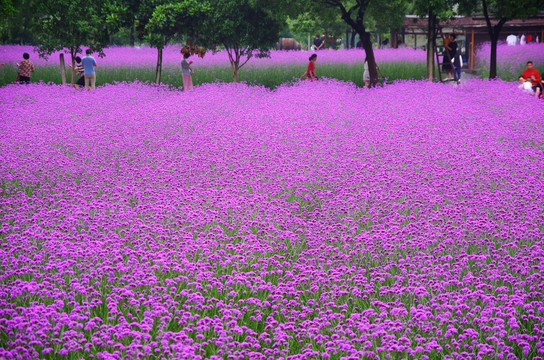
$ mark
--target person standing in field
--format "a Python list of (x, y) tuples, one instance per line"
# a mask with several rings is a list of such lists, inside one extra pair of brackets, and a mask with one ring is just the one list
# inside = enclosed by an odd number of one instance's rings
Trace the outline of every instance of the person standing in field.
[[(75, 69), (78, 76), (80, 76), (76, 83), (75, 82), (74, 86), (77, 90), (80, 86), (85, 86), (84, 68), (81, 57), (77, 56), (75, 59), (76, 64)], [(67, 65), (71, 68), (73, 66), (69, 65)]]
[(317, 56), (316, 54), (312, 54), (309, 59), (309, 62), (307, 70), (301, 77), (301, 80), (305, 78), (304, 77), (308, 76), (308, 78), (310, 81), (317, 80), (317, 78), (315, 70), (315, 62), (317, 58)]
[(85, 88), (89, 90), (91, 89), (95, 89), (96, 81), (95, 67), (97, 66), (96, 60), (91, 56), (92, 52), (89, 48), (86, 51), (86, 55), (81, 61), (84, 68), (84, 80)]
[(542, 92), (541, 85), (541, 80), (540, 73), (534, 67), (534, 65), (532, 61), (528, 61), (526, 65), (526, 70), (522, 73), (522, 77), (527, 81), (531, 82), (532, 89), (534, 93), (539, 98)]
[(460, 51), (461, 50), (457, 49), (455, 56), (453, 60), (453, 64), (455, 68), (455, 71), (457, 76), (457, 80), (460, 81), (461, 79), (461, 72), (463, 64), (462, 56)]
[(35, 71), (34, 65), (33, 64), (29, 59), (30, 57), (28, 53), (24, 53), (23, 56), (23, 60), (22, 62), (17, 64), (18, 72), (17, 81), (22, 84), (29, 84), (30, 82), (31, 73)]
[(457, 51), (457, 47), (456, 38), (454, 34), (449, 34), (449, 40), (443, 52), (443, 58), (442, 69), (446, 74), (446, 81), (454, 79), (454, 72), (452, 62)]
[(192, 90), (193, 88), (192, 75), (193, 71), (191, 67), (189, 66), (194, 62), (186, 60), (192, 55), (188, 52), (183, 53), (182, 51), (183, 55), (183, 58), (181, 64), (183, 81), (183, 85), (184, 91)]

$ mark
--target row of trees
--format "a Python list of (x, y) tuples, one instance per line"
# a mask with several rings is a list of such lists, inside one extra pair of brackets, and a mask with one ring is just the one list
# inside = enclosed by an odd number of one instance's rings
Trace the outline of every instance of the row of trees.
[(90, 2), (86, 0), (0, 0), (0, 8), (3, 18), (0, 27), (0, 32), (8, 32), (15, 26), (19, 26), (19, 31), (33, 33), (42, 56), (47, 56), (56, 51), (64, 50), (70, 54), (73, 64), (76, 56), (86, 46), (100, 53), (111, 40), (112, 34), (128, 29), (131, 46), (137, 39), (144, 41), (157, 49), (156, 83), (160, 83), (163, 48), (172, 41), (184, 39), (212, 49), (221, 48), (227, 50), (235, 82), (239, 70), (253, 57), (268, 56), (268, 50), (276, 41), (287, 22), (298, 31), (309, 32), (316, 29), (316, 24), (332, 23), (340, 21), (361, 39), (369, 66), (371, 84), (378, 82), (370, 31), (380, 27), (392, 29), (400, 28), (405, 15), (409, 12), (428, 19), (427, 69), (430, 80), (434, 75), (434, 48), (437, 24), (454, 16), (483, 13), (487, 21), (492, 46), (490, 77), (496, 77), (496, 45), (502, 26), (511, 19), (531, 16), (544, 8), (540, 0), (391, 0), (387, 1), (375, 0), (95, 0)]
[(435, 72), (434, 54), (437, 32), (440, 22), (446, 21), (457, 15), (464, 15), (483, 14), (486, 20), (491, 45), (490, 68), (490, 78), (497, 78), (497, 45), (500, 33), (504, 24), (508, 21), (533, 16), (544, 10), (544, 2), (540, 0), (390, 0), (386, 2), (378, 0), (353, 0), (349, 1), (337, 0), (323, 0), (311, 2), (314, 7), (310, 13), (303, 14), (306, 18), (312, 14), (320, 14), (316, 8), (324, 9), (323, 5), (336, 9), (342, 20), (359, 35), (368, 60), (371, 83), (377, 82), (377, 76), (370, 38), (369, 28), (381, 26), (390, 29), (397, 29), (401, 27), (405, 14), (410, 13), (427, 18), (428, 22), (427, 35), (427, 77), (433, 80)]

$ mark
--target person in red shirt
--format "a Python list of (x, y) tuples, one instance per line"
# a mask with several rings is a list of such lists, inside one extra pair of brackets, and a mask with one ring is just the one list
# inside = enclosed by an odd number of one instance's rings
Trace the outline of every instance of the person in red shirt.
[(315, 71), (315, 62), (317, 58), (317, 56), (316, 54), (312, 54), (309, 59), (309, 63), (307, 71), (301, 76), (301, 80), (302, 79), (306, 76), (308, 76), (308, 78), (310, 81), (317, 80), (317, 77)]
[(532, 89), (534, 93), (539, 98), (542, 92), (541, 85), (540, 86), (541, 78), (539, 72), (534, 67), (534, 65), (532, 61), (528, 61), (527, 64), (527, 69), (522, 73), (522, 77), (527, 81), (531, 81)]

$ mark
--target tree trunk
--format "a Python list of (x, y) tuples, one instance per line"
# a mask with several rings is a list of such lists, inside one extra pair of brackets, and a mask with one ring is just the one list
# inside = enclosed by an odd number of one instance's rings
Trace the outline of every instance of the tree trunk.
[(355, 42), (356, 32), (357, 31), (353, 30), (351, 32), (351, 48), (355, 48)]
[(398, 34), (397, 35), (397, 30), (393, 29), (391, 29), (390, 32), (390, 44), (391, 48), (398, 48), (397, 40)]
[(370, 86), (372, 87), (376, 85), (378, 81), (378, 75), (376, 67), (377, 67), (374, 55), (371, 39), (371, 34), (367, 32), (363, 28), (363, 32), (358, 34), (362, 40), (363, 49), (365, 50), (365, 54), (368, 64), (370, 79)]
[(241, 50), (238, 46), (234, 46), (233, 51), (233, 56), (230, 56), (231, 66), (233, 73), (233, 80), (236, 84), (238, 81), (237, 77), (240, 66)]
[(506, 23), (507, 19), (502, 17), (496, 25), (492, 26), (489, 14), (486, 0), (482, 0), (482, 5), (483, 11), (491, 41), (490, 67), (490, 71), (489, 78), (493, 79), (497, 77), (497, 44), (499, 36), (502, 26)]
[(135, 42), (134, 27), (135, 27), (134, 22), (131, 24), (129, 38), (130, 46), (133, 47), (135, 46)]
[(426, 61), (427, 75), (428, 80), (432, 81), (434, 78), (434, 58), (435, 48), (434, 46), (435, 38), (436, 16), (431, 7), (429, 10), (428, 22), (427, 37), (427, 57)]
[(489, 78), (494, 80), (497, 76), (497, 46), (500, 32), (503, 25), (506, 21), (505, 19), (501, 19), (497, 25), (492, 28), (491, 37), (491, 44), (490, 65), (490, 69)]
[(494, 80), (497, 76), (497, 42), (498, 38), (497, 36), (493, 36), (491, 40), (491, 46), (490, 63), (489, 78)]
[(155, 82), (156, 84), (160, 84), (161, 80), (162, 68), (163, 48), (161, 47), (162, 48), (158, 48), (158, 53), (156, 69)]
[(65, 66), (64, 55), (62, 52), (59, 56), (60, 69), (61, 75), (61, 81), (63, 85), (66, 84), (66, 71)]
[(76, 54), (74, 49), (71, 49), (70, 51), (72, 67), (71, 72), (71, 84), (74, 84), (75, 76), (75, 60)]

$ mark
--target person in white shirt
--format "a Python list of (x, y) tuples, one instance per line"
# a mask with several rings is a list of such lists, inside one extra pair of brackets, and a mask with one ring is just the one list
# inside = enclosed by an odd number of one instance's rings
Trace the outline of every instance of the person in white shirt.
[(524, 78), (525, 77), (521, 76), (518, 79), (519, 83), (518, 88), (520, 88), (522, 90), (531, 94), (533, 94), (532, 85), (532, 83)]

